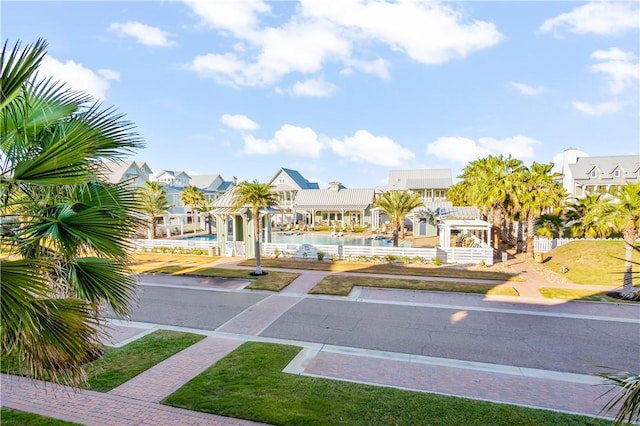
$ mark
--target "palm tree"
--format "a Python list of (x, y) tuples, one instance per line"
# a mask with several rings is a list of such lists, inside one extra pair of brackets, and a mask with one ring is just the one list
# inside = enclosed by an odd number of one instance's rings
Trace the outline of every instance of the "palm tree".
[(401, 238), (404, 238), (404, 230), (405, 216), (415, 208), (424, 205), (423, 201), (418, 193), (412, 193), (408, 191), (386, 191), (374, 199), (374, 206), (380, 208), (388, 215), (392, 222), (394, 227), (393, 238), (393, 246), (398, 247), (398, 231), (400, 230), (401, 234)]
[(196, 205), (197, 205), (204, 200), (204, 194), (200, 191), (198, 187), (194, 186), (186, 186), (180, 195), (180, 200), (183, 205), (190, 207), (191, 211), (193, 214), (194, 234), (197, 230), (197, 216)]
[(83, 378), (82, 365), (98, 354), (97, 336), (101, 331), (103, 309), (108, 308), (118, 315), (128, 315), (136, 281), (128, 266), (130, 247), (129, 240), (142, 223), (135, 191), (127, 183), (111, 184), (100, 178), (101, 162), (122, 160), (143, 144), (131, 124), (112, 108), (105, 109), (93, 103), (88, 95), (67, 89), (59, 84), (35, 79), (35, 73), (45, 53), (46, 42), (39, 40), (23, 49), (19, 41), (11, 50), (5, 45), (1, 55), (0, 94), (0, 244), (2, 251), (0, 258), (1, 321), (0, 336), (3, 358), (19, 364), (29, 376), (77, 385)]
[(210, 236), (212, 233), (212, 228), (213, 224), (212, 223), (213, 217), (210, 211), (214, 210), (214, 200), (204, 199), (196, 206), (196, 210), (201, 213), (206, 213), (206, 220), (208, 224), (208, 232)]
[(588, 221), (588, 212), (599, 204), (608, 202), (602, 198), (602, 194), (594, 193), (596, 194), (589, 194), (583, 198), (578, 199), (567, 206), (566, 213), (567, 224), (569, 225), (572, 238), (573, 237), (595, 237), (601, 235), (609, 230), (600, 229), (598, 222)]
[(618, 232), (622, 232), (625, 245), (625, 258), (623, 280), (623, 287), (621, 293), (622, 297), (627, 298), (632, 298), (636, 295), (633, 286), (632, 258), (634, 247), (640, 231), (640, 183), (633, 184), (629, 183), (619, 187), (612, 193), (613, 199), (606, 203), (599, 204), (590, 209), (586, 216), (587, 221), (596, 221), (606, 227)]
[(234, 189), (234, 209), (240, 209), (250, 205), (252, 213), (252, 218), (254, 225), (254, 246), (256, 262), (256, 269), (254, 275), (265, 275), (261, 268), (260, 259), (261, 254), (260, 249), (260, 208), (268, 208), (277, 204), (278, 200), (277, 195), (274, 191), (272, 185), (254, 180), (253, 182), (243, 181)]
[(551, 238), (559, 238), (562, 234), (563, 226), (563, 222), (561, 216), (554, 214), (541, 214), (536, 220), (535, 226), (536, 228), (536, 234), (542, 237)]
[(470, 162), (459, 177), (464, 183), (460, 184), (467, 190), (465, 198), (470, 204), (479, 208), (486, 217), (492, 222), (493, 234), (493, 243), (494, 249), (498, 250), (500, 246), (503, 215), (513, 195), (513, 188), (516, 184), (517, 173), (523, 166), (521, 161), (511, 157), (495, 156), (490, 156)]
[(527, 223), (527, 229), (526, 252), (528, 257), (533, 257), (533, 244), (535, 233), (536, 220), (545, 212), (549, 212), (552, 208), (560, 206), (566, 195), (564, 189), (557, 181), (559, 174), (550, 174), (553, 167), (553, 163), (541, 164), (534, 162), (530, 168), (524, 168), (519, 171), (517, 178), (519, 182), (514, 188), (511, 205), (516, 212), (520, 214)]
[(146, 187), (139, 189), (139, 197), (142, 211), (148, 215), (149, 219), (151, 238), (156, 239), (156, 232), (157, 216), (163, 214), (173, 207), (168, 201), (167, 195), (159, 182), (146, 182)]

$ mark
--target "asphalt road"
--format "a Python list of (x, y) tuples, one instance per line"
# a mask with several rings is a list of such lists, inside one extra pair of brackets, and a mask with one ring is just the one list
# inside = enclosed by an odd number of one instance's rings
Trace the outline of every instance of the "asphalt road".
[[(640, 328), (639, 324), (588, 319), (565, 318), (455, 309), (344, 301), (329, 299), (306, 298), (286, 312), (262, 332), (261, 336), (412, 354), (587, 374), (603, 370), (601, 365), (629, 371), (640, 371)], [(191, 289), (141, 286), (139, 305), (134, 311), (131, 320), (186, 327), (213, 330), (267, 296), (261, 293), (205, 291)]]

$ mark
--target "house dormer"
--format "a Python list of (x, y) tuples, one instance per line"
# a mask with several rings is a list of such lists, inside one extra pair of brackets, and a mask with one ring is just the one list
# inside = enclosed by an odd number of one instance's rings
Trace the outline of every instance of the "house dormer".
[(596, 166), (595, 166), (589, 171), (588, 176), (592, 179), (596, 179), (600, 177), (602, 173), (600, 169)]
[(614, 169), (612, 173), (612, 177), (615, 179), (619, 179), (623, 178), (626, 174), (626, 172), (622, 167), (621, 165), (617, 165), (615, 169)]

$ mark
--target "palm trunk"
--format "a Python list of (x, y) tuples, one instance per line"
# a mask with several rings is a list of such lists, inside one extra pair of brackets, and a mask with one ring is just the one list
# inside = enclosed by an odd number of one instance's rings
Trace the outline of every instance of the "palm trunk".
[(403, 240), (405, 236), (405, 224), (406, 220), (404, 216), (401, 218), (400, 225), (400, 235)]
[(634, 294), (632, 268), (633, 263), (632, 260), (635, 242), (638, 236), (638, 231), (632, 226), (627, 226), (623, 232), (625, 247), (625, 257), (623, 281), (623, 288), (621, 294), (624, 298), (632, 298)]
[(526, 257), (532, 259), (534, 256), (534, 245), (535, 223), (535, 218), (529, 217), (527, 220), (527, 229), (526, 252)]
[(398, 247), (398, 236), (399, 230), (398, 232), (398, 227), (395, 227), (393, 233), (392, 232), (393, 240), (393, 247)]
[(494, 250), (500, 251), (501, 231), (501, 215), (499, 209), (493, 209), (492, 214), (491, 212), (492, 218), (493, 244)]
[(152, 215), (151, 220), (151, 233), (152, 239), (156, 239), (156, 219), (154, 215)]
[(255, 209), (253, 216), (255, 226), (254, 233), (254, 248), (255, 252), (256, 266), (255, 275), (262, 275), (263, 273), (261, 266), (260, 240), (260, 230), (259, 215), (259, 211)]

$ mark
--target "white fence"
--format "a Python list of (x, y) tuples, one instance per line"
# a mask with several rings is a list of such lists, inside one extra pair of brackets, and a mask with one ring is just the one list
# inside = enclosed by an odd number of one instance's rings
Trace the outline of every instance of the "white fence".
[(595, 239), (573, 238), (551, 238), (539, 237), (535, 236), (534, 239), (534, 252), (547, 252), (555, 248), (569, 243), (575, 241), (620, 241), (623, 239)]
[(413, 262), (416, 258), (420, 258), (422, 262), (428, 262), (437, 257), (444, 263), (479, 263), (483, 262), (488, 265), (493, 264), (493, 250), (489, 248), (460, 248), (456, 247), (418, 248), (363, 246), (300, 244), (288, 244), (262, 243), (261, 248), (262, 255), (268, 257), (275, 257), (276, 249), (279, 256), (296, 259), (318, 259), (318, 252), (323, 252), (326, 259), (349, 260), (373, 260), (377, 259), (384, 260), (387, 255), (395, 256), (395, 261), (400, 262), (404, 256)]
[[(493, 265), (493, 250), (488, 248), (453, 247), (421, 248), (389, 247), (365, 246), (331, 245), (272, 243), (262, 243), (261, 252), (264, 257), (275, 257), (277, 249), (279, 256), (296, 259), (307, 259), (314, 260), (318, 258), (318, 252), (323, 252), (326, 259), (349, 260), (384, 260), (387, 255), (395, 256), (395, 260), (399, 262), (406, 256), (412, 263), (419, 257), (424, 264), (438, 257), (443, 263), (479, 263), (483, 262), (488, 265)], [(181, 249), (188, 252), (194, 249), (211, 251), (215, 254), (220, 254), (228, 256), (244, 256), (245, 251), (244, 242), (229, 242), (222, 248), (223, 254), (218, 251), (218, 242), (186, 239), (137, 239), (132, 241), (137, 251), (150, 251), (154, 249), (167, 250)]]

